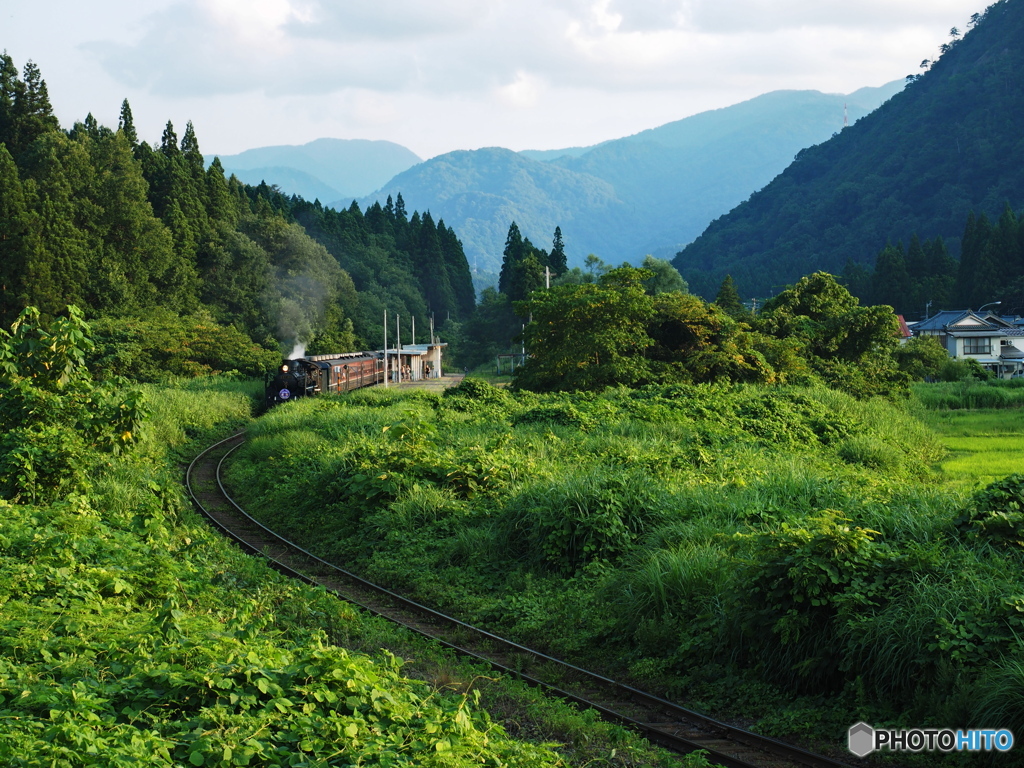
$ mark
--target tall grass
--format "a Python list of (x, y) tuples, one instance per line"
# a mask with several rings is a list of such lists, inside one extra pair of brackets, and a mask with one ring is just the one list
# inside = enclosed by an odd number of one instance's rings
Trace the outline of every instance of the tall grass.
[[(946, 433), (935, 434), (916, 418), (914, 404), (862, 401), (826, 389), (677, 387), (585, 396), (495, 395), (477, 388), (457, 396), (429, 398), (379, 391), (288, 404), (260, 419), (246, 462), (278, 461), (292, 474), (273, 484), (252, 467), (235, 470), (243, 480), (250, 471), (264, 510), (357, 566), (436, 601), (558, 648), (571, 648), (597, 659), (677, 674), (678, 690), (711, 659), (736, 677), (763, 675), (794, 691), (838, 693), (861, 678), (872, 696), (892, 707), (916, 701), (920, 712), (937, 712), (940, 680), (959, 680), (966, 686), (1008, 646), (1003, 637), (1012, 620), (997, 595), (1021, 590), (1020, 578), (997, 578), (996, 552), (961, 539), (955, 521), (966, 503), (963, 491), (952, 489), (934, 465), (944, 456)], [(920, 410), (956, 430), (963, 411)], [(1002, 410), (990, 425), (1013, 423), (1019, 412)], [(368, 503), (341, 492), (361, 488)]]
[(985, 382), (969, 381), (916, 384), (912, 386), (913, 395), (926, 408), (933, 410), (950, 410), (996, 408), (1003, 409), (1024, 407), (1024, 380), (1019, 380)]

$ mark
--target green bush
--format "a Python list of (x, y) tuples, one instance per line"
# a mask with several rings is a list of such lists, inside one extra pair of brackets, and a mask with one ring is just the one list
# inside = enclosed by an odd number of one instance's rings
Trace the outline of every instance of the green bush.
[(464, 399), (478, 402), (496, 404), (505, 404), (509, 402), (509, 395), (507, 391), (492, 385), (483, 379), (466, 377), (457, 386), (448, 388), (444, 392), (444, 398)]
[(875, 539), (878, 532), (853, 525), (839, 510), (824, 510), (798, 524), (781, 523), (780, 529), (738, 536), (738, 541), (746, 542), (750, 548), (741, 555), (745, 564), (735, 584), (739, 616), (747, 642), (762, 649), (763, 666), (769, 677), (800, 690), (827, 690), (842, 685), (841, 650), (834, 641), (839, 613), (849, 614), (875, 605), (883, 592), (883, 573), (876, 567), (882, 551)]
[(135, 443), (145, 412), (141, 392), (124, 389), (125, 381), (115, 380), (96, 385), (84, 365), (84, 357), (92, 346), (88, 327), (77, 308), (69, 307), (68, 315), (43, 324), (34, 308), (24, 310), (9, 333), (0, 330), (0, 419), (6, 430), (0, 438), (0, 495), (8, 498), (50, 502), (72, 491), (86, 491), (88, 469), (103, 460), (103, 454), (115, 454)]
[(966, 513), (957, 522), (958, 527), (969, 539), (1018, 548), (1024, 548), (1024, 474), (1013, 474), (992, 483), (975, 494)]
[(169, 376), (191, 377), (234, 371), (249, 376), (262, 377), (266, 371), (274, 369), (280, 361), (281, 354), (277, 349), (269, 350), (253, 343), (247, 335), (233, 326), (220, 325), (205, 313), (182, 317), (166, 310), (157, 310), (144, 318), (102, 318), (92, 324), (96, 345), (90, 357), (90, 366), (100, 377), (122, 376), (138, 381), (157, 381)]
[(662, 493), (652, 486), (644, 475), (632, 473), (613, 474), (596, 470), (553, 482), (529, 486), (509, 502), (505, 512), (506, 534), (514, 547), (531, 553), (554, 573), (571, 574), (595, 560), (614, 560), (630, 546), (640, 534), (662, 519), (665, 513), (665, 500)]

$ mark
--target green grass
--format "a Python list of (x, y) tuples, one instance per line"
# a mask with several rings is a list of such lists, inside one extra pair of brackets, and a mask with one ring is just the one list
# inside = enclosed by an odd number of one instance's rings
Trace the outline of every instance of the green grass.
[[(376, 392), (292, 403), (258, 420), (228, 473), (249, 507), (273, 527), (285, 528), (318, 552), (410, 595), (544, 650), (642, 683), (686, 702), (758, 723), (773, 735), (826, 741), (858, 719), (888, 723), (967, 722), (999, 657), (1019, 662), (1024, 620), (1005, 596), (1021, 593), (1020, 555), (982, 525), (963, 533), (957, 523), (974, 483), (1001, 473), (990, 464), (1024, 447), (1024, 419), (1014, 410), (927, 412), (931, 430), (908, 407), (879, 400), (860, 401), (827, 390), (745, 387), (671, 387), (571, 396), (503, 392), (478, 383), (449, 394)], [(1007, 708), (1015, 701), (1017, 676), (1004, 664), (1001, 693), (988, 706)], [(939, 471), (940, 464), (973, 455), (973, 469), (952, 476)], [(807, 705), (792, 706), (800, 695), (813, 698), (818, 719), (807, 719)], [(991, 448), (988, 465), (979, 460), (981, 447)]]
[(451, 659), (447, 651), (317, 590), (278, 575), (257, 558), (246, 556), (204, 524), (184, 501), (179, 484), (181, 460), (248, 420), (259, 385), (209, 377), (201, 383), (145, 386), (152, 416), (134, 449), (114, 459), (95, 477), (89, 494), (74, 494), (47, 506), (0, 501), (0, 765), (27, 768), (39, 766), (295, 766), (358, 765), (515, 766), (619, 765), (707, 766), (701, 757), (675, 759), (622, 729), (475, 666)]
[(923, 420), (937, 435), (950, 454), (939, 464), (943, 472), (953, 483), (984, 484), (1018, 471), (1024, 466), (1024, 409), (984, 409), (984, 410), (924, 411), (920, 414)]

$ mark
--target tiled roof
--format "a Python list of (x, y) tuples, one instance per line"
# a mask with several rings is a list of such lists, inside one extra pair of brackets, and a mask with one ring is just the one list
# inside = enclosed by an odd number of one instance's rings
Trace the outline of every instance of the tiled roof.
[(960, 319), (968, 313), (963, 310), (943, 310), (928, 318), (915, 324), (914, 329), (915, 333), (925, 330), (943, 330), (945, 326)]
[(913, 334), (919, 334), (923, 331), (938, 331), (952, 334), (976, 332), (993, 332), (1009, 336), (1016, 336), (1022, 328), (1016, 327), (1006, 318), (1000, 317), (990, 313), (979, 315), (970, 310), (943, 310), (929, 318), (914, 325)]

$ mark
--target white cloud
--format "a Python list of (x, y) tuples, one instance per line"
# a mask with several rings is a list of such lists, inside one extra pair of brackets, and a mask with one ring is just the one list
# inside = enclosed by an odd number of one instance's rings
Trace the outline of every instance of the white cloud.
[[(269, 143), (294, 143), (323, 136), (387, 138), (405, 143), (422, 155), (473, 145), (554, 146), (603, 140), (781, 88), (813, 88), (835, 92), (884, 83), (915, 71), (922, 58), (934, 58), (951, 25), (962, 28), (979, 7), (967, 0), (603, 0), (386, 0), (379, 3), (327, 0), (99, 0), (88, 4), (56, 0), (12, 5), (12, 52), (40, 63), (59, 111), (65, 98), (78, 118), (129, 96), (139, 120), (138, 104), (182, 123), (188, 119), (223, 152)], [(55, 7), (69, 22), (51, 34), (43, 16)]]
[(542, 86), (540, 79), (522, 71), (518, 71), (512, 82), (497, 89), (500, 99), (510, 106), (518, 108), (533, 107), (537, 104)]
[(934, 19), (947, 20), (965, 0), (942, 0), (922, 5), (919, 0), (869, 0), (856, 4), (834, 0), (629, 0), (495, 1), (441, 0), (427, 5), (418, 0), (358, 4), (336, 0), (183, 0), (150, 18), (147, 33), (136, 44), (96, 43), (89, 46), (113, 76), (128, 84), (171, 95), (254, 91), (321, 94), (356, 88), (387, 91), (482, 94), (498, 86), (519, 105), (530, 81), (562, 86), (620, 89), (686, 87), (713, 79), (750, 81), (751, 76), (805, 79), (809, 70), (828, 71), (841, 66), (836, 51), (852, 52), (856, 59), (869, 59), (879, 51), (891, 56), (895, 41), (919, 40)]

